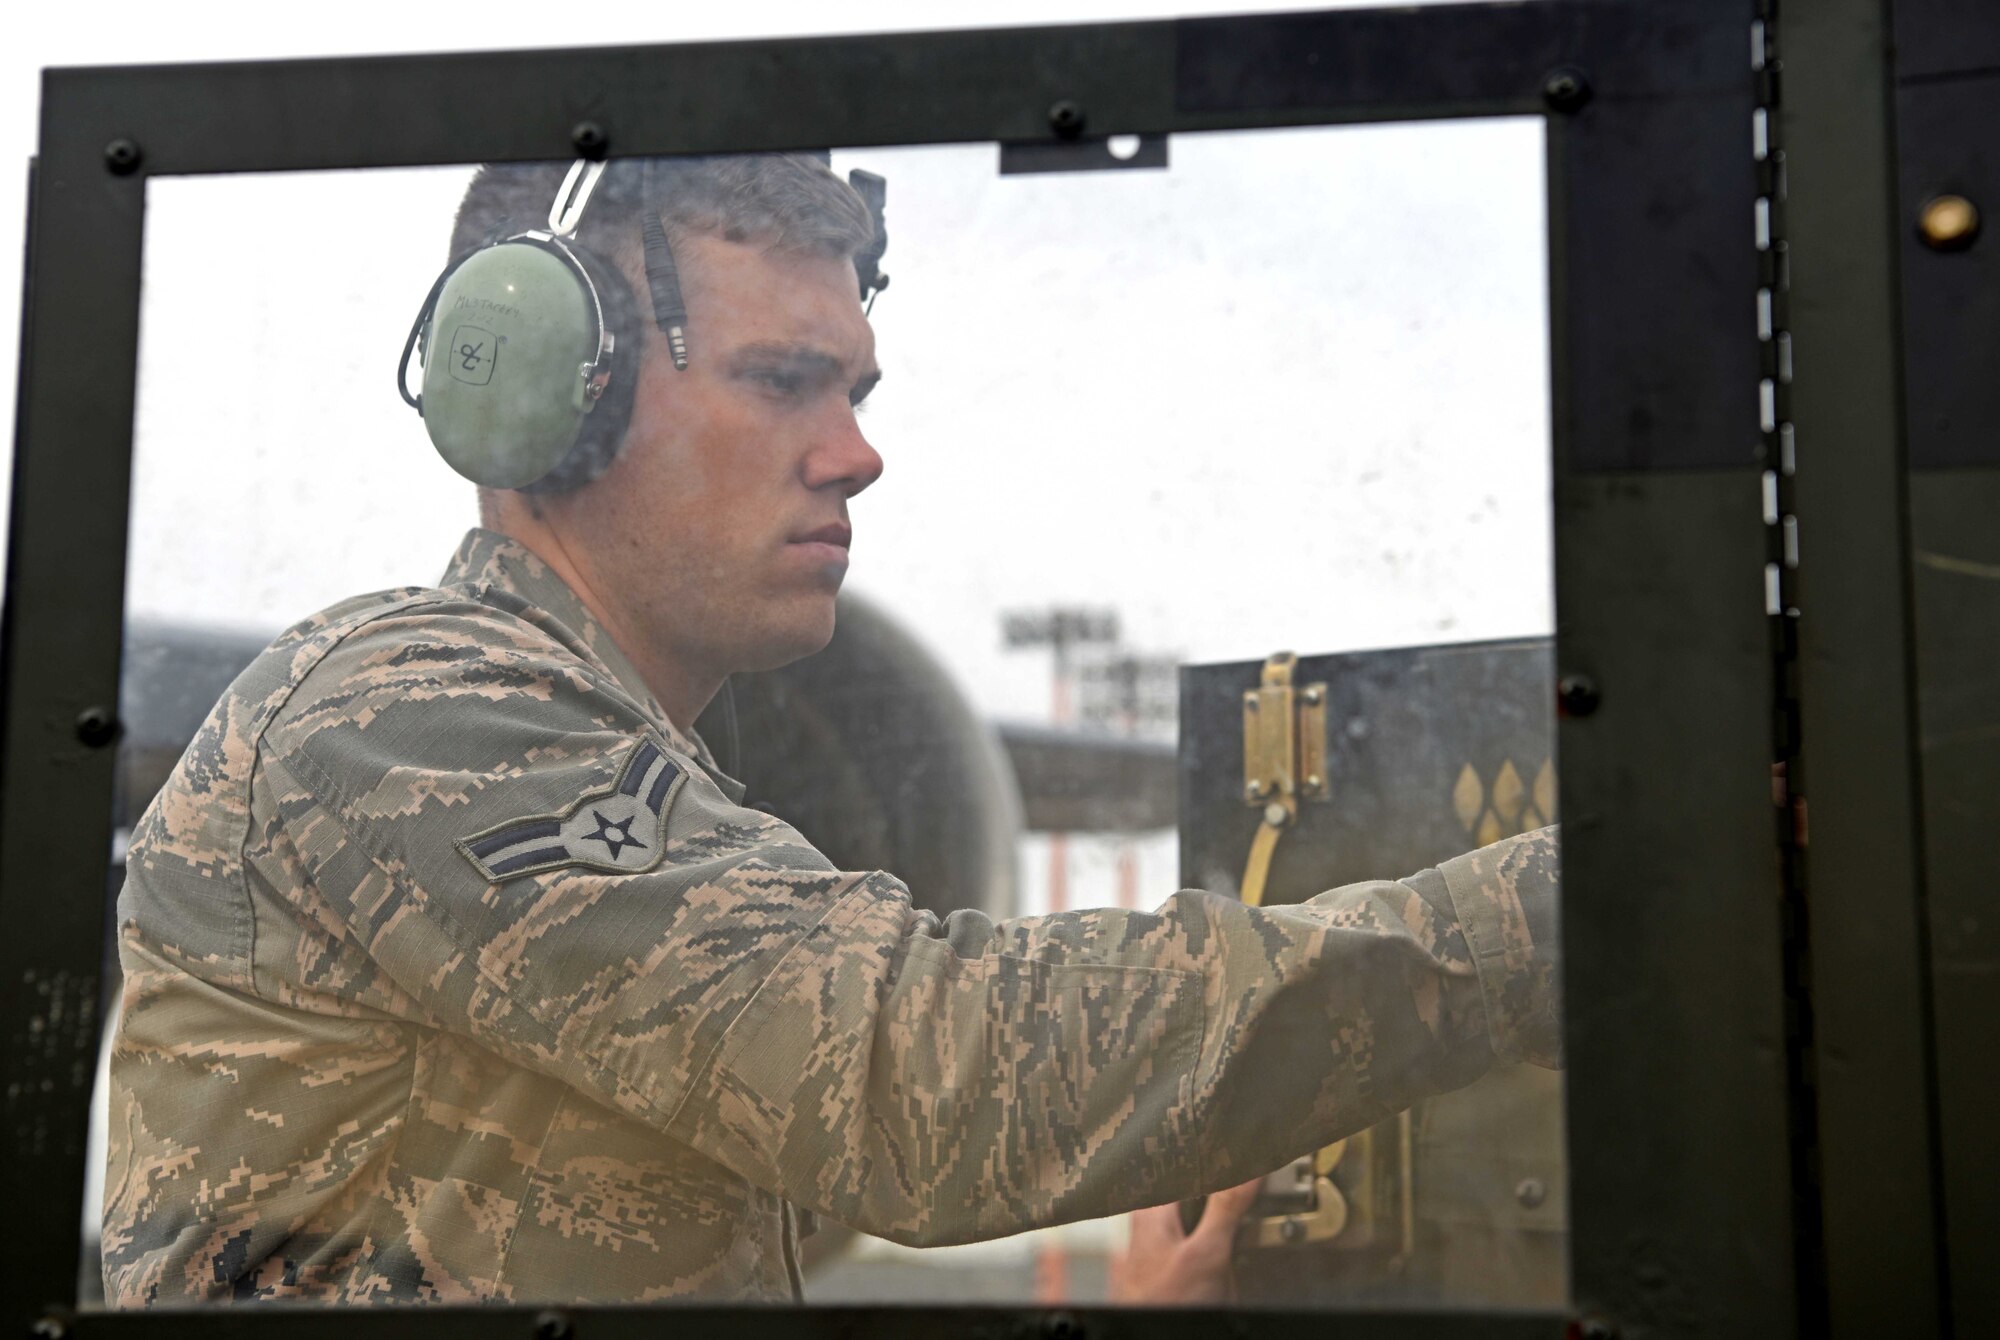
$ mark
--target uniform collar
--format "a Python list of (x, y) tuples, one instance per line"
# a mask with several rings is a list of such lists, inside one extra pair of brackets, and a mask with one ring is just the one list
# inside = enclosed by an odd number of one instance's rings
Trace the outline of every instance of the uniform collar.
[(509, 593), (540, 609), (568, 635), (564, 640), (610, 675), (666, 735), (670, 744), (696, 759), (727, 793), (740, 800), (742, 785), (722, 773), (704, 742), (692, 728), (681, 728), (670, 720), (635, 667), (580, 598), (547, 563), (515, 539), (487, 529), (474, 528), (465, 535), (441, 579), (440, 586), (491, 589)]

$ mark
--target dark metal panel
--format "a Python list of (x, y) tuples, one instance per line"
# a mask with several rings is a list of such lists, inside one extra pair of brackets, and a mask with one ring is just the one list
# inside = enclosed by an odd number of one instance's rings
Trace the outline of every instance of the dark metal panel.
[[(399, 1340), (657, 1340), (664, 1329), (678, 1340), (1049, 1340), (1240, 1340), (1254, 1333), (1261, 1340), (1324, 1340), (1330, 1333), (1349, 1340), (1556, 1340), (1565, 1335), (1565, 1317), (1547, 1312), (1287, 1311), (1141, 1308), (1058, 1311), (988, 1307), (832, 1307), (822, 1308), (685, 1306), (667, 1304), (654, 1307), (547, 1311), (458, 1308), (372, 1308), (365, 1322), (371, 1333)], [(77, 1340), (267, 1340), (273, 1323), (272, 1309), (244, 1308), (138, 1314), (101, 1313), (77, 1317), (67, 1330)], [(350, 1340), (355, 1314), (342, 1308), (284, 1308), (282, 1325), (289, 1340)]]
[[(1908, 524), (1915, 631), (1925, 896), (1928, 902), (1938, 1180), (1949, 1314), (1955, 1334), (2000, 1332), (2000, 1157), (1991, 1133), (2000, 1095), (1991, 1060), (2000, 1049), (2000, 1019), (1991, 1006), (2000, 971), (2000, 922), (1990, 911), (2000, 874), (1990, 831), (2000, 785), (2000, 524), (2000, 436), (1993, 429), (2000, 416), (2000, 267), (1991, 212), (2000, 208), (2000, 163), (1992, 132), (2000, 120), (2000, 9), (1974, 0), (1897, 0), (1897, 151), (1900, 164), (1904, 349), (1909, 454)], [(1925, 202), (1945, 193), (1965, 196), (1988, 213), (1983, 231), (1967, 248), (1941, 252), (1923, 243), (1915, 225)]]
[[(2000, 1011), (1993, 1006), (2000, 983), (2000, 917), (1994, 910), (2000, 886), (2000, 851), (1993, 838), (2000, 783), (2000, 518), (2000, 470), (1918, 472), (1910, 480), (1910, 539), (1912, 543), (1926, 871), (1931, 933), (1941, 1177), (1953, 1331), (1960, 1336), (2000, 1335), (2000, 1141), (1995, 1140), (1995, 1113), (2000, 1111)], [(1996, 338), (1990, 335), (1983, 351), (1992, 360)]]
[[(1902, 209), (1896, 232), (1902, 263), (1910, 466), (1918, 468), (2000, 464), (2000, 280), (2000, 70), (1950, 82), (1904, 84), (1895, 98)], [(1916, 225), (1924, 203), (1942, 195), (1963, 195), (1984, 212), (1982, 235), (1964, 249), (1938, 251), (1923, 241)], [(2000, 33), (2000, 4), (1991, 8), (1995, 30)]]
[(1091, 134), (1167, 128), (1174, 30), (1168, 22), (1050, 28), (449, 55), (52, 70), (46, 74), (43, 119), (49, 152), (97, 153), (109, 139), (128, 136), (140, 145), (148, 174), (305, 169), (571, 157), (573, 127), (586, 120), (603, 130), (612, 153), (654, 153), (1047, 138), (1052, 101), (1071, 98), (1084, 108)]
[[(1756, 430), (1755, 281), (1726, 278), (1752, 259), (1755, 186), (1748, 135), (1753, 98), (1748, 12), (1720, 26), (1740, 39), (1742, 87), (1712, 117), (1700, 103), (1661, 99), (1613, 120), (1595, 100), (1576, 118), (1552, 117), (1549, 157), (1557, 675), (1576, 678), (1577, 713), (1559, 721), (1573, 1294), (1579, 1310), (1606, 1314), (1630, 1335), (1775, 1336), (1798, 1334), (1779, 894), (1783, 879), (1769, 815), (1770, 648), (1759, 583), (1765, 544), (1747, 438)], [(1592, 355), (1591, 341), (1612, 341), (1629, 358), (1654, 348), (1631, 334), (1661, 316), (1686, 338), (1740, 351), (1713, 359), (1670, 351), (1658, 374)], [(1713, 217), (1715, 253), (1675, 244), (1667, 217), (1701, 232)], [(1685, 301), (1714, 303), (1700, 321), (1681, 315)], [(1705, 407), (1698, 417), (1675, 408), (1682, 397)], [(1726, 460), (1730, 469), (1670, 468)]]
[(87, 1107), (95, 1065), (105, 870), (111, 838), (112, 733), (116, 707), (143, 204), (141, 181), (108, 173), (101, 159), (42, 155), (35, 177), (30, 218), (30, 267), (8, 538), (7, 593), (0, 642), (0, 920), (0, 1013), (8, 1030), (0, 1061), (0, 1104), (10, 1156), (0, 1162), (0, 1204), (49, 1208), (39, 1231), (15, 1235), (0, 1283), (0, 1313), (16, 1323), (50, 1303), (67, 1301), (77, 1276)]
[(1899, 74), (1906, 77), (1938, 77), (1975, 71), (2000, 69), (2000, 9), (1987, 0), (1894, 0), (1896, 59)]
[[(1293, 670), (1294, 685), (1325, 684), (1325, 801), (1306, 801), (1273, 856), (1265, 902), (1288, 904), (1341, 884), (1410, 874), (1481, 844), (1477, 833), (1489, 793), (1504, 767), (1513, 770), (1522, 807), (1496, 820), (1508, 834), (1555, 821), (1539, 812), (1532, 792), (1544, 765), (1553, 766), (1554, 724), (1553, 646), (1546, 638), (1302, 656)], [(1183, 885), (1240, 896), (1239, 883), (1264, 807), (1243, 800), (1243, 694), (1260, 683), (1262, 661), (1184, 667), (1181, 674), (1179, 778), (1180, 878)], [(1480, 798), (1469, 819), (1460, 816), (1455, 792), (1466, 769)]]
[[(1557, 475), (1557, 672), (1589, 677), (1602, 699), (1595, 711), (1559, 721), (1573, 1293), (1580, 1309), (1608, 1313), (1628, 1336), (1785, 1336), (1795, 1334), (1784, 1022), (1781, 1008), (1778, 850), (1769, 815), (1769, 648), (1758, 577), (1764, 553), (1754, 471)], [(1579, 322), (1593, 314), (1581, 296), (1567, 310)]]
[(1926, 961), (1911, 665), (1907, 514), (1902, 461), (1895, 179), (1886, 5), (1879, 0), (1825, 0), (1787, 9), (1781, 31), (1785, 81), (1778, 137), (1785, 150), (1790, 271), (1789, 323), (1798, 371), (1789, 395), (1798, 466), (1792, 489), (1799, 531), (1798, 729), (1812, 823), (1806, 870), (1828, 1312), (1835, 1335), (1918, 1335), (1942, 1332)]
[(1616, 295), (1616, 305), (1577, 322), (1567, 350), (1578, 432), (1566, 450), (1573, 469), (1748, 468), (1759, 459), (1754, 298), (1758, 278), (1753, 233), (1756, 173), (1749, 146), (1753, 95), (1746, 39), (1738, 32), (1736, 82), (1728, 91), (1700, 98), (1663, 99), (1630, 106), (1597, 99), (1560, 121), (1569, 180), (1590, 184), (1561, 200), (1569, 281), (1590, 291)]
[(1309, 64), (1263, 72), (1260, 53), (1292, 45), (1291, 16), (622, 48), (55, 70), (45, 76), (43, 118), (49, 156), (96, 155), (114, 138), (132, 139), (149, 174), (276, 170), (570, 157), (572, 128), (587, 120), (603, 131), (612, 153), (688, 152), (985, 140), (1028, 142), (1049, 138), (1055, 102), (1074, 104), (1089, 135), (1537, 112), (1553, 64), (1589, 64), (1605, 99), (1734, 89), (1741, 71), (1742, 30), (1713, 16), (1725, 5), (1674, 8), (1554, 2), (1349, 11), (1313, 16), (1312, 40), (1339, 57), (1322, 76)]
[[(1176, 106), (1190, 112), (1386, 107), (1409, 102), (1490, 115), (1497, 104), (1525, 114), (1542, 110), (1544, 82), (1554, 69), (1587, 60), (1589, 81), (1603, 96), (1615, 99), (1658, 96), (1669, 92), (1735, 93), (1745, 85), (1742, 33), (1732, 23), (1715, 21), (1716, 6), (1591, 5), (1584, 7), (1485, 4), (1271, 16), (1251, 25), (1236, 19), (1192, 19), (1181, 23), (1176, 69)], [(1385, 51), (1423, 52), (1423, 60), (1383, 61)]]

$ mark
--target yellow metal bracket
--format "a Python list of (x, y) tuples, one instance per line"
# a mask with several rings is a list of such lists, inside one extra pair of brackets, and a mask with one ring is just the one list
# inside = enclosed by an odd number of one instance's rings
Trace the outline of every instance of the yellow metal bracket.
[(1253, 843), (1239, 892), (1243, 903), (1260, 906), (1277, 842), (1285, 827), (1296, 820), (1300, 802), (1328, 799), (1325, 760), (1326, 684), (1294, 685), (1295, 654), (1281, 651), (1266, 660), (1258, 687), (1243, 694), (1244, 804), (1263, 807), (1262, 822)]
[(1349, 1202), (1330, 1177), (1346, 1150), (1346, 1139), (1301, 1158), (1266, 1176), (1263, 1198), (1279, 1208), (1281, 1212), (1251, 1220), (1248, 1242), (1260, 1248), (1295, 1246), (1329, 1241), (1339, 1236), (1349, 1223)]

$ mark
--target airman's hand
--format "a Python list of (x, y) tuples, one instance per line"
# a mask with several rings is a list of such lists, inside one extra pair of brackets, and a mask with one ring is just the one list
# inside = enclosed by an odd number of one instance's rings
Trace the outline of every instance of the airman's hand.
[(1170, 1204), (1139, 1211), (1130, 1216), (1129, 1248), (1110, 1262), (1110, 1298), (1113, 1303), (1164, 1306), (1200, 1306), (1234, 1301), (1235, 1291), (1231, 1259), (1235, 1232), (1255, 1198), (1262, 1178), (1208, 1196), (1201, 1218), (1192, 1234), (1183, 1230), (1178, 1205)]

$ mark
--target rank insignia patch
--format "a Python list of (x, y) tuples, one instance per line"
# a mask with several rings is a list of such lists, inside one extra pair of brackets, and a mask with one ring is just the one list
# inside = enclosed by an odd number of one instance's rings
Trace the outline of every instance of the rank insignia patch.
[(610, 787), (585, 795), (562, 813), (521, 817), (461, 839), (455, 845), (481, 874), (492, 883), (571, 865), (626, 874), (650, 869), (664, 854), (667, 830), (666, 817), (685, 776), (652, 740), (641, 740)]

